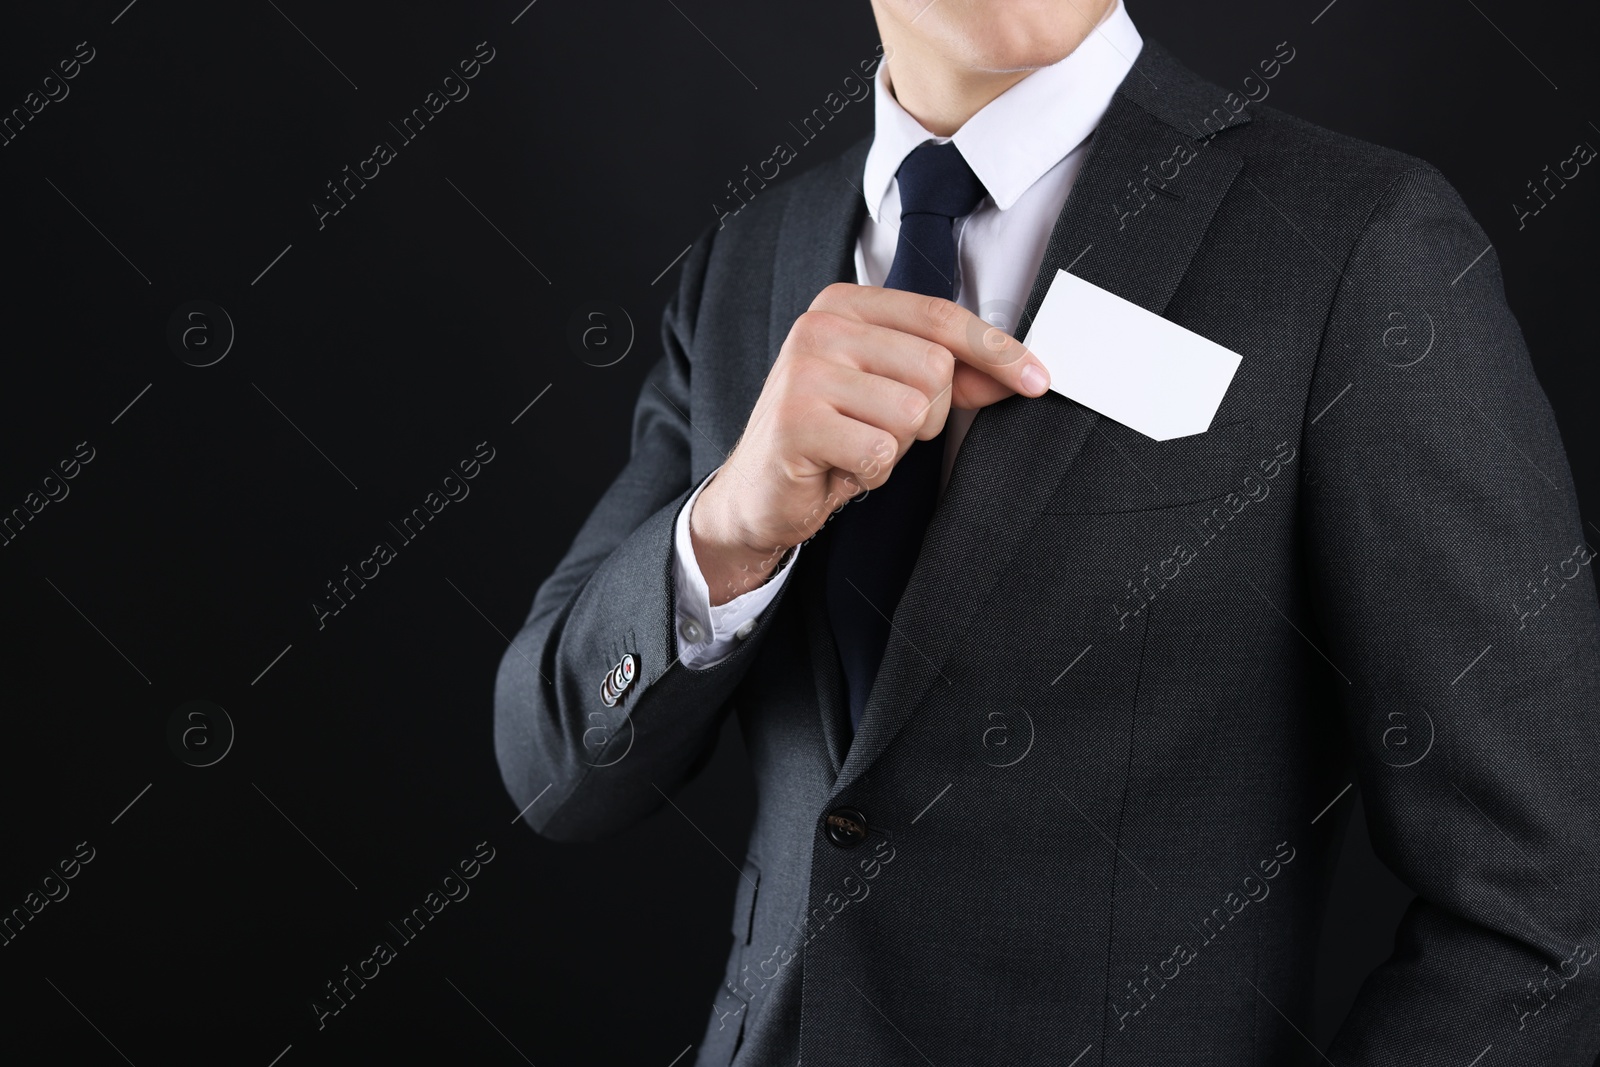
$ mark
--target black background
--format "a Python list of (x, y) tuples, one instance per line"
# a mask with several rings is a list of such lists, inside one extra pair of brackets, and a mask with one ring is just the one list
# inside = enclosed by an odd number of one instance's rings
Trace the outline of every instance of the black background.
[[(555, 847), (515, 824), (490, 744), (493, 672), (537, 588), (626, 454), (631, 403), (657, 348), (658, 322), (681, 251), (712, 220), (726, 182), (757, 161), (877, 46), (867, 2), (750, 5), (691, 0), (601, 3), (340, 4), (94, 0), (6, 14), (0, 43), (0, 111), (8, 113), (85, 39), (96, 56), (1, 154), (6, 356), (0, 400), (0, 512), (9, 512), (84, 440), (96, 456), (0, 553), (5, 620), (1, 913), (86, 840), (96, 857), (0, 954), (2, 1046), (11, 1062), (305, 1064), (380, 1061), (667, 1065), (700, 1035), (723, 960), (730, 900), (752, 798), (735, 726), (708, 771), (661, 813), (610, 843)], [(1339, 131), (1401, 149), (1439, 165), (1488, 230), (1591, 514), (1600, 488), (1592, 330), (1596, 175), (1584, 172), (1520, 231), (1512, 204), (1581, 140), (1596, 144), (1593, 6), (1504, 0), (1135, 2), (1136, 24), (1210, 79), (1232, 86), (1285, 39), (1297, 50), (1268, 102)], [(1325, 1045), (1365, 971), (1386, 955), (1406, 893), (1373, 858), (1358, 824), (1334, 892), (1311, 1038)], [(309, 1002), (485, 840), (496, 857), (397, 960), (319, 1031)], [(320, 629), (310, 603), (378, 540), (484, 440), (496, 457), (396, 560)], [(495, 59), (320, 231), (311, 203), (430, 91), (484, 40)], [(238, 734), (223, 760), (203, 769), (180, 763), (166, 736), (173, 710), (195, 698), (222, 705)], [(224, 360), (190, 367), (166, 341), (169, 317), (192, 299), (225, 307), (237, 336)], [(626, 359), (601, 369), (568, 339), (574, 312), (596, 299), (622, 308), (638, 335)], [(802, 171), (870, 132), (871, 103), (851, 104), (792, 166)], [(611, 313), (608, 353), (626, 348), (627, 321)]]

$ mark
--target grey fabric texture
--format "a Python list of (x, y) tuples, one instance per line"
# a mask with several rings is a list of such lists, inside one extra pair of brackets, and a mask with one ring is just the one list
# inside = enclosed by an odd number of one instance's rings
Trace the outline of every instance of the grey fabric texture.
[[(967, 1064), (1150, 1065), (1451, 1064), (1591, 1065), (1599, 1046), (1600, 805), (1594, 783), (1600, 617), (1574, 492), (1557, 427), (1503, 293), (1497, 255), (1449, 182), (1427, 162), (1325, 130), (1201, 80), (1150, 40), (1112, 102), (1053, 232), (1018, 335), (1061, 267), (1239, 353), (1244, 359), (1209, 433), (1156, 443), (1057, 394), (1004, 400), (977, 414), (928, 532), (858, 733), (846, 749), (845, 705), (813, 551), (730, 658), (703, 672), (674, 663), (672, 525), (688, 494), (732, 449), (791, 322), (829, 282), (851, 279), (866, 143), (769, 189), (693, 245), (663, 322), (663, 354), (638, 395), (631, 456), (538, 594), (497, 675), (495, 738), (506, 787), (532, 829), (554, 840), (600, 839), (639, 822), (703, 767), (725, 716), (737, 713), (759, 791), (723, 986), (711, 991), (698, 1067)], [(1306, 1040), (1314, 956), (1335, 848), (1358, 789), (1378, 855), (1419, 895), (1325, 1056)], [(640, 676), (615, 708), (600, 701), (600, 682), (624, 652), (636, 656)], [(843, 805), (866, 817), (866, 841), (843, 848), (828, 837), (825, 816)]]

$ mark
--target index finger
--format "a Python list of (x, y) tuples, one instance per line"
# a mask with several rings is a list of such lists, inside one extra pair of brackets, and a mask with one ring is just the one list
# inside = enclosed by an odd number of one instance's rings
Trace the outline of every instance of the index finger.
[(984, 321), (954, 301), (896, 289), (838, 283), (823, 290), (811, 307), (918, 336), (942, 346), (960, 361), (980, 371), (1014, 391), (1029, 396), (1041, 395), (1049, 388), (1049, 370), (1028, 348), (1003, 330)]

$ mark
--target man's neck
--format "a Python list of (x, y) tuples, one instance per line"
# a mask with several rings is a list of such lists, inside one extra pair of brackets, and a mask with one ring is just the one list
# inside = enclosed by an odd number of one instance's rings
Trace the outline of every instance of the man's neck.
[(975, 114), (1033, 71), (1027, 69), (1003, 72), (980, 72), (952, 68), (937, 57), (918, 58), (911, 50), (897, 50), (891, 53), (896, 61), (886, 70), (886, 80), (895, 99), (904, 110), (935, 136), (950, 137)]
[[(987, 70), (962, 64), (936, 52), (927, 39), (879, 19), (879, 30), (891, 60), (886, 67), (886, 80), (897, 103), (933, 135), (950, 138), (975, 114), (1038, 68)], [(1085, 19), (1073, 51), (1097, 28)], [(1101, 17), (1101, 21), (1118, 6), (1114, 2)]]

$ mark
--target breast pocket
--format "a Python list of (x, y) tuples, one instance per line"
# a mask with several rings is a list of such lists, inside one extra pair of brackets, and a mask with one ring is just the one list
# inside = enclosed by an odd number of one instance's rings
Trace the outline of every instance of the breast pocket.
[(1220, 497), (1238, 489), (1257, 463), (1258, 435), (1253, 422), (1239, 421), (1215, 427), (1204, 433), (1158, 442), (1109, 419), (1100, 419), (1044, 510), (1046, 514), (1108, 514), (1169, 508)]

